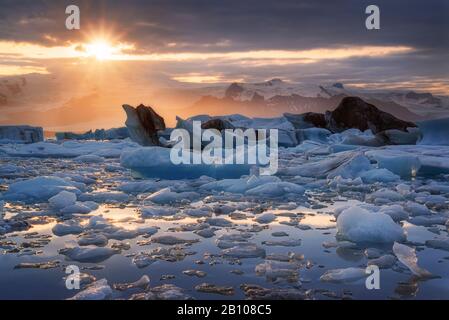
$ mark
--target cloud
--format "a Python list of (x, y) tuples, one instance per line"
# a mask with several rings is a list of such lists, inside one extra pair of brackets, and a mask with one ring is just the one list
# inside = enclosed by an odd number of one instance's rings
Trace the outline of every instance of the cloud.
[[(122, 43), (130, 46), (115, 53), (115, 59), (148, 62), (154, 72), (163, 73), (176, 80), (207, 81), (226, 81), (234, 79), (260, 80), (278, 76), (294, 80), (309, 81), (335, 80), (344, 79), (353, 83), (405, 83), (411, 79), (444, 79), (444, 71), (449, 67), (447, 57), (449, 50), (449, 20), (447, 16), (449, 4), (446, 0), (434, 0), (430, 2), (419, 0), (398, 1), (376, 0), (381, 12), (381, 30), (369, 31), (365, 28), (365, 7), (373, 2), (366, 0), (285, 0), (281, 1), (273, 0), (106, 0), (90, 1), (0, 0), (0, 55), (15, 54), (20, 63), (32, 59), (26, 66), (46, 70), (50, 59), (56, 60), (62, 58), (76, 59), (83, 51), (75, 49), (99, 36), (106, 37), (115, 45)], [(81, 31), (65, 30), (65, 6), (76, 3), (81, 8)], [(12, 41), (18, 43), (20, 50), (7, 49), (2, 43), (10, 45)], [(0, 57), (4, 66), (6, 58)], [(417, 81), (417, 85), (425, 84)]]

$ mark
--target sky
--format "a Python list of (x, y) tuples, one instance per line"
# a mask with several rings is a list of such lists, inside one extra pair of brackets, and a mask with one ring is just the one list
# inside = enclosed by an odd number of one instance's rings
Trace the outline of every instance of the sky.
[[(321, 82), (336, 81), (368, 87), (409, 87), (441, 93), (449, 93), (448, 69), (449, 37), (449, 0), (370, 1), (358, 0), (327, 1), (281, 0), (194, 0), (128, 1), (108, 0), (84, 1), (0, 0), (0, 76), (23, 74), (32, 72), (51, 74), (61, 72), (70, 66), (86, 64), (85, 60), (97, 59), (101, 63), (126, 65), (126, 69), (142, 73), (142, 77), (168, 84), (210, 83), (240, 81), (261, 81), (276, 77), (295, 82)], [(81, 11), (81, 30), (67, 30), (65, 26), (65, 7), (70, 4), (78, 5)], [(375, 3), (380, 9), (381, 30), (367, 30), (365, 26), (365, 7)]]

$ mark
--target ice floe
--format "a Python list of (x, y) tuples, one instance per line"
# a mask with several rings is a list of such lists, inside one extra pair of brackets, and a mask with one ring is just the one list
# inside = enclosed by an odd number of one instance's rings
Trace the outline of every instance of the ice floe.
[(405, 238), (405, 232), (399, 225), (395, 223), (389, 215), (379, 212), (373, 212), (361, 207), (354, 206), (346, 209), (338, 215), (337, 224), (338, 235), (343, 239), (355, 242), (367, 242), (392, 243), (395, 241), (403, 241)]

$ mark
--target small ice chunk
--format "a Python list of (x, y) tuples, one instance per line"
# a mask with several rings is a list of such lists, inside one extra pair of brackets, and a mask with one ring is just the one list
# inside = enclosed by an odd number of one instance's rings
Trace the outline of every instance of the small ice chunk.
[(437, 239), (433, 240), (427, 240), (425, 244), (426, 244), (426, 246), (431, 248), (438, 249), (442, 250), (449, 251), (449, 239)]
[(91, 201), (99, 203), (108, 203), (112, 201), (119, 202), (126, 202), (129, 200), (129, 196), (125, 193), (116, 191), (95, 191), (97, 192), (85, 193), (80, 195), (79, 198), (80, 201)]
[(113, 288), (116, 290), (121, 291), (129, 290), (127, 289), (139, 288), (144, 290), (148, 288), (150, 284), (150, 279), (147, 275), (143, 275), (140, 279), (136, 281), (131, 283), (113, 284)]
[(232, 222), (226, 219), (222, 218), (206, 218), (205, 223), (206, 223), (212, 226), (221, 227), (230, 227), (234, 224)]
[(382, 207), (379, 212), (389, 215), (393, 220), (393, 221), (398, 222), (398, 221), (407, 220), (409, 217), (408, 213), (403, 209), (401, 205), (393, 204), (395, 205), (388, 205), (382, 206)]
[(90, 201), (86, 201), (88, 202), (77, 202), (71, 205), (67, 206), (60, 210), (61, 215), (62, 214), (86, 214), (98, 208), (98, 204), (94, 202)]
[(170, 207), (164, 207), (148, 206), (140, 209), (140, 211), (143, 217), (152, 217), (169, 216), (173, 215), (177, 213), (177, 209)]
[(387, 269), (393, 267), (396, 263), (397, 260), (396, 257), (390, 254), (386, 254), (374, 259), (369, 260), (367, 264), (369, 266), (374, 265), (380, 268), (381, 269)]
[(132, 260), (132, 263), (136, 265), (138, 269), (144, 268), (150, 265), (156, 261), (156, 259), (155, 259), (148, 254), (146, 253), (141, 253), (136, 255), (135, 255)]
[(399, 176), (386, 169), (372, 169), (361, 173), (360, 178), (366, 183), (371, 183), (380, 182), (384, 183), (395, 182), (400, 180)]
[(409, 212), (411, 216), (426, 216), (431, 214), (431, 211), (424, 205), (420, 204), (410, 201), (409, 201), (404, 205), (404, 209)]
[(208, 208), (197, 208), (193, 209), (185, 209), (181, 212), (185, 215), (192, 217), (208, 217), (212, 216), (212, 214), (209, 210)]
[(276, 220), (277, 216), (275, 214), (271, 213), (265, 213), (261, 215), (258, 215), (254, 220), (259, 223), (262, 224), (267, 224), (275, 220)]
[(348, 283), (357, 281), (363, 278), (367, 277), (365, 269), (361, 268), (349, 267), (351, 268), (339, 269), (334, 269), (326, 271), (320, 278), (320, 281), (326, 282), (339, 283)]
[(337, 218), (337, 226), (338, 236), (346, 240), (356, 242), (391, 243), (395, 241), (403, 241), (405, 238), (405, 234), (403, 229), (393, 221), (389, 215), (379, 212), (372, 212), (360, 207), (354, 206), (344, 210)]
[(430, 216), (419, 216), (413, 217), (408, 221), (412, 224), (419, 226), (425, 226), (440, 225), (444, 225), (446, 222), (448, 218), (445, 216), (437, 216), (439, 215), (433, 216), (434, 215)]
[(91, 233), (81, 234), (78, 240), (78, 245), (83, 246), (88, 246), (92, 245), (97, 246), (102, 246), (100, 247), (106, 246), (108, 242), (108, 238), (104, 235), (100, 233), (90, 232)]
[(96, 155), (91, 154), (89, 155), (82, 155), (75, 158), (74, 159), (75, 162), (90, 164), (97, 163), (102, 163), (104, 162), (104, 158)]
[(61, 191), (61, 192), (54, 196), (49, 199), (49, 203), (51, 207), (57, 210), (60, 210), (71, 205), (74, 205), (77, 199), (77, 198), (76, 194), (71, 192), (65, 191)]
[(77, 234), (82, 233), (84, 229), (83, 228), (79, 223), (78, 221), (74, 220), (68, 220), (64, 222), (56, 224), (52, 229), (53, 234), (57, 236), (64, 236), (70, 234)]
[(265, 197), (278, 197), (283, 196), (287, 194), (303, 194), (305, 191), (304, 187), (298, 185), (293, 183), (287, 182), (270, 182), (272, 183), (267, 183), (246, 191), (245, 195), (251, 195)]
[(252, 243), (243, 243), (227, 249), (222, 250), (222, 254), (226, 257), (242, 259), (243, 258), (257, 258), (261, 257), (261, 258), (265, 257), (266, 254), (264, 249)]
[(112, 290), (108, 283), (106, 279), (101, 279), (91, 284), (84, 290), (78, 293), (73, 297), (68, 300), (103, 300), (109, 298), (112, 294)]
[(0, 201), (0, 222), (3, 221), (4, 213), (4, 209), (5, 203), (4, 201)]
[(395, 191), (385, 188), (378, 190), (373, 193), (369, 195), (367, 195), (367, 199), (372, 201), (376, 201), (378, 199), (385, 199), (391, 201), (401, 201), (404, 199), (402, 195)]
[(157, 204), (168, 204), (176, 202), (179, 202), (183, 200), (189, 200), (191, 201), (196, 199), (200, 196), (198, 193), (194, 192), (182, 192), (178, 193), (176, 192), (172, 192), (170, 188), (164, 188), (152, 194), (145, 199)]
[(64, 255), (71, 260), (81, 262), (90, 262), (94, 263), (101, 262), (108, 259), (113, 255), (119, 253), (119, 251), (110, 248), (102, 247), (88, 246), (86, 247), (78, 247), (64, 248), (59, 250), (59, 254)]
[(191, 244), (195, 243), (199, 241), (198, 239), (186, 239), (174, 236), (166, 235), (162, 235), (164, 236), (153, 237), (151, 242), (167, 245), (187, 244)]
[(422, 268), (417, 265), (418, 259), (415, 252), (415, 249), (399, 243), (395, 242), (393, 246), (393, 251), (396, 256), (399, 260), (401, 262), (411, 270), (413, 274), (421, 278), (426, 278), (433, 277), (431, 273), (425, 269)]
[(278, 182), (282, 181), (277, 177), (273, 176), (255, 176), (253, 175), (247, 178), (235, 179), (226, 179), (210, 182), (205, 184), (200, 187), (200, 189), (205, 190), (211, 190), (228, 192), (233, 193), (245, 193), (246, 191), (268, 183), (273, 182)]

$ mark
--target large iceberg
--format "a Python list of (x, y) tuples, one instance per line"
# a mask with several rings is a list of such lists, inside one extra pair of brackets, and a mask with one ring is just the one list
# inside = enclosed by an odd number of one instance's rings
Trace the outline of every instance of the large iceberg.
[(198, 178), (202, 176), (207, 176), (217, 178), (237, 178), (250, 173), (251, 165), (245, 164), (180, 164), (176, 165), (171, 161), (170, 156), (171, 148), (156, 147), (146, 147), (140, 148), (127, 152), (123, 152), (121, 156), (121, 163), (125, 168), (132, 169), (136, 175), (148, 178), (177, 179), (187, 179)]

